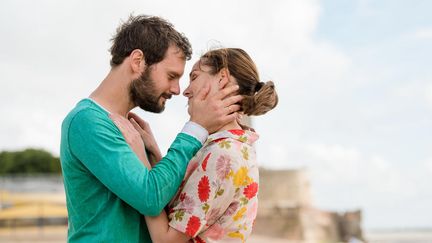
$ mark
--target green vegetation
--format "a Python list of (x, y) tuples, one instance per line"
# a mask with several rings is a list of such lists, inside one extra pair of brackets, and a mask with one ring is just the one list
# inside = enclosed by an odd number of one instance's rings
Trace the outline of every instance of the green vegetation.
[(61, 172), (60, 162), (59, 158), (54, 156), (50, 153), (44, 150), (38, 149), (27, 149), (22, 151), (6, 151), (0, 152), (0, 175), (23, 174), (32, 174), (47, 173), (60, 174)]

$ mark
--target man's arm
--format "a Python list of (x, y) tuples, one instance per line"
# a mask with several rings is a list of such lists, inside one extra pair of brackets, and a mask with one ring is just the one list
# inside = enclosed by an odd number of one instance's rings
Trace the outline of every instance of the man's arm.
[(71, 122), (69, 129), (69, 144), (72, 154), (80, 160), (96, 178), (102, 182), (108, 189), (141, 213), (145, 215), (158, 215), (176, 192), (183, 178), (188, 162), (201, 147), (201, 143), (194, 138), (188, 135), (180, 133), (176, 138), (169, 149), (167, 155), (161, 160), (157, 166), (150, 171), (143, 165), (124, 139), (118, 129), (105, 114), (85, 110), (78, 113)]

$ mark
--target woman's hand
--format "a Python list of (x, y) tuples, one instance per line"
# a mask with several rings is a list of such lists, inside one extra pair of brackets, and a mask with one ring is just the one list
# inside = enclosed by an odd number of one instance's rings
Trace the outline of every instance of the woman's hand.
[(150, 153), (149, 156), (150, 161), (153, 166), (159, 161), (162, 159), (161, 153), (155, 138), (150, 127), (148, 123), (139, 117), (139, 116), (132, 112), (128, 112), (128, 118), (133, 126), (138, 131), (141, 136), (142, 140), (144, 141), (145, 149)]
[(144, 165), (150, 169), (151, 169), (151, 167), (145, 155), (145, 150), (144, 143), (142, 139), (141, 134), (137, 131), (132, 123), (125, 118), (117, 114), (110, 114), (110, 117), (121, 132), (123, 135), (126, 141), (132, 149), (133, 151), (144, 164)]

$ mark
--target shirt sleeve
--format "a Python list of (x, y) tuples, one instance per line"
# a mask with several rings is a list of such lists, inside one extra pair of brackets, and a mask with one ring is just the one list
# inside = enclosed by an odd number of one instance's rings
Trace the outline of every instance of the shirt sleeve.
[(188, 121), (184, 126), (181, 132), (189, 135), (192, 136), (201, 142), (202, 145), (206, 140), (208, 137), (208, 131), (200, 125), (194, 122), (190, 121)]
[(76, 114), (71, 122), (68, 133), (70, 150), (74, 156), (81, 161), (90, 172), (111, 191), (142, 214), (152, 216), (158, 215), (176, 192), (183, 178), (188, 162), (199, 149), (202, 145), (196, 139), (186, 134), (179, 133), (170, 147), (166, 156), (150, 171), (144, 166), (126, 142), (118, 129), (106, 115), (85, 110)]
[(185, 184), (169, 212), (169, 226), (194, 238), (211, 226), (219, 218), (223, 215), (233, 201), (236, 193), (230, 173), (234, 164), (233, 157), (224, 149), (219, 148), (217, 145), (212, 145), (208, 151), (201, 156), (198, 166), (185, 183)]

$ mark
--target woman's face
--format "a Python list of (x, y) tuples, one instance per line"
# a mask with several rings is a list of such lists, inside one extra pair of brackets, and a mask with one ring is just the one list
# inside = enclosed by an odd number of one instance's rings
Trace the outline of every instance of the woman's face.
[(202, 64), (201, 66), (199, 61), (197, 61), (194, 65), (191, 72), (190, 73), (189, 78), (190, 76), (190, 81), (189, 85), (185, 90), (183, 93), (184, 96), (188, 98), (188, 105), (190, 105), (191, 99), (192, 97), (196, 96), (203, 87), (208, 83), (211, 85), (211, 89), (209, 95), (213, 94), (213, 93), (217, 92), (218, 88), (219, 81), (220, 79), (219, 74), (213, 75), (210, 74), (210, 72), (211, 68)]

